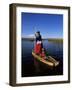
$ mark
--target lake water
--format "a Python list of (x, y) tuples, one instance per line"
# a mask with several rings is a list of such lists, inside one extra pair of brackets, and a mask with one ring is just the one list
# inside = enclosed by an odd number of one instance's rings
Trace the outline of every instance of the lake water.
[(22, 38), (22, 70), (21, 68), (22, 71), (21, 76), (24, 77), (39, 76), (45, 76), (58, 75), (62, 75), (63, 73), (63, 43), (58, 43), (46, 40), (43, 40), (43, 45), (46, 50), (46, 52), (47, 52), (49, 56), (51, 56), (57, 60), (61, 62), (60, 63), (59, 66), (55, 67), (52, 68), (43, 64), (43, 66), (41, 63), (37, 62), (37, 59), (36, 61), (32, 55), (32, 50), (34, 47), (34, 41), (27, 40), (23, 40)]

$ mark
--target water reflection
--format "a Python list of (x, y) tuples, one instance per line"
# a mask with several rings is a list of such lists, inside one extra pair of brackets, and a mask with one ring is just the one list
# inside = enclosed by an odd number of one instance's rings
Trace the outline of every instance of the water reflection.
[(22, 40), (22, 77), (30, 76), (28, 77), (33, 76), (43, 76), (48, 75), (46, 76), (51, 75), (59, 75), (63, 74), (63, 43), (59, 43), (53, 42), (47, 40), (43, 40), (43, 45), (46, 50), (48, 52), (48, 56), (49, 55), (60, 61), (60, 65), (56, 68), (52, 68), (47, 66), (43, 64), (40, 63), (42, 62), (37, 62), (37, 59), (36, 61), (32, 55), (32, 50), (34, 47), (34, 41), (26, 40)]

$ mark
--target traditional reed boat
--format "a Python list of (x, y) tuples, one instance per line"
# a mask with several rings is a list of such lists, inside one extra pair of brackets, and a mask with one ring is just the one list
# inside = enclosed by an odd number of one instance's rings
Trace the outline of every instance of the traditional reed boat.
[(53, 57), (49, 56), (48, 55), (46, 59), (45, 59), (38, 55), (33, 52), (35, 51), (32, 51), (32, 54), (35, 59), (36, 57), (36, 60), (41, 62), (49, 66), (54, 67), (58, 66), (59, 65), (59, 61), (55, 60)]

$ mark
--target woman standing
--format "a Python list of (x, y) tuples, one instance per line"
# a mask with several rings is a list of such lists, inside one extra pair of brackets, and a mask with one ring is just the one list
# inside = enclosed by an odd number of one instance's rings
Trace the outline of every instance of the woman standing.
[(38, 30), (35, 34), (35, 38), (36, 36), (35, 41), (35, 48), (34, 49), (35, 53), (40, 55), (43, 47), (42, 42), (42, 38), (39, 31)]
[(40, 32), (41, 31), (37, 31), (35, 34), (36, 39), (35, 40), (36, 43), (35, 44), (34, 52), (39, 55), (43, 57), (45, 57), (45, 53), (43, 47), (42, 38)]

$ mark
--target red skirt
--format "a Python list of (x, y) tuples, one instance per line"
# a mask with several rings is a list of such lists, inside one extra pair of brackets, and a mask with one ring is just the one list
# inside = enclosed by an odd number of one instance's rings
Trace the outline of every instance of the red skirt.
[(35, 53), (37, 54), (41, 54), (42, 48), (41, 44), (36, 44), (34, 50)]

